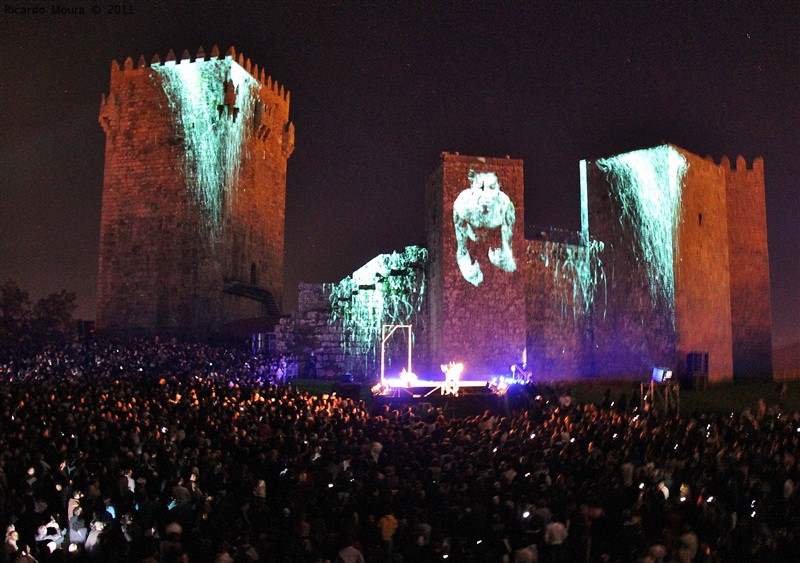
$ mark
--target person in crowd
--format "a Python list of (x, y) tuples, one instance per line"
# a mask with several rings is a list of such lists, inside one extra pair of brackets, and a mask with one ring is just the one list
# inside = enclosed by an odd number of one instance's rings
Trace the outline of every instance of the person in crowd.
[(6, 527), (3, 561), (35, 560), (204, 561), (441, 561), (445, 555), (452, 561), (791, 561), (800, 551), (800, 454), (800, 414), (760, 406), (753, 412), (672, 416), (638, 409), (638, 399), (595, 405), (574, 401), (566, 388), (527, 382), (488, 410), (448, 417), (434, 408), (421, 412), (401, 404), (367, 406), (362, 400), (329, 395), (316, 396), (280, 381), (280, 366), (243, 351), (168, 340), (131, 339), (44, 346), (27, 356), (0, 356), (0, 521)]

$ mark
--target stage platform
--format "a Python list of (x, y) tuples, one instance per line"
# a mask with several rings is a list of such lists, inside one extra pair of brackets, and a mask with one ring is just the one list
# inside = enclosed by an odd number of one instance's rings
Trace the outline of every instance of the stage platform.
[(471, 394), (503, 394), (508, 386), (508, 382), (503, 378), (467, 380), (461, 380), (454, 382), (417, 379), (411, 380), (396, 378), (385, 378), (382, 382), (373, 387), (373, 394), (388, 397), (399, 397), (422, 398), (434, 395), (452, 395), (457, 396)]

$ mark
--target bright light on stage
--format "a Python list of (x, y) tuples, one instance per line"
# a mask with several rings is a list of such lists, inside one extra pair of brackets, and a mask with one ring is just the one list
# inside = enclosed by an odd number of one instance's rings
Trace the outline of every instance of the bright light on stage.
[(412, 372), (408, 371), (404, 368), (401, 372), (399, 376), (400, 381), (406, 384), (407, 387), (412, 387), (418, 380), (417, 375)]
[(412, 372), (403, 371), (395, 377), (385, 377), (381, 379), (371, 388), (374, 396), (399, 397), (418, 399), (429, 397), (434, 394), (447, 395), (458, 397), (464, 394), (487, 394), (504, 395), (512, 385), (524, 384), (524, 380), (502, 376), (493, 376), (476, 379), (460, 379), (464, 368), (464, 364), (454, 363), (440, 366), (445, 373), (445, 380), (436, 380), (430, 377), (420, 377)]
[(443, 394), (451, 394), (457, 397), (459, 389), (459, 383), (461, 375), (464, 369), (464, 364), (462, 363), (451, 362), (447, 365), (441, 364), (441, 369), (445, 374), (445, 384), (443, 388)]

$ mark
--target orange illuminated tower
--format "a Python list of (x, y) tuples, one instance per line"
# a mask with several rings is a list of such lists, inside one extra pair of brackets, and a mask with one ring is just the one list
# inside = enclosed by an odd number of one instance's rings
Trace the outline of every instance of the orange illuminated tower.
[(106, 134), (106, 144), (98, 285), (98, 330), (119, 333), (176, 334), (203, 338), (222, 334), (238, 321), (279, 314), (282, 294), (286, 173), (287, 160), (294, 148), (294, 126), (289, 120), (289, 92), (232, 48), (222, 57), (215, 46), (208, 56), (201, 47), (194, 58), (186, 50), (178, 61), (171, 50), (162, 63), (157, 54), (148, 65), (142, 56), (136, 65), (129, 57), (121, 69), (116, 61), (112, 63), (110, 93), (102, 99), (99, 120)]

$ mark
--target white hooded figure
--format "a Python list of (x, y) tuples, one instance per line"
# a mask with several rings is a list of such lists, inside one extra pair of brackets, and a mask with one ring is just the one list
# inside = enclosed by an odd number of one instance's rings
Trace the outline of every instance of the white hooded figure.
[(476, 173), (470, 169), (470, 187), (459, 194), (454, 202), (453, 216), (457, 245), (456, 258), (461, 273), (468, 282), (478, 287), (483, 280), (483, 273), (477, 259), (473, 262), (467, 247), (467, 240), (477, 241), (485, 238), (489, 229), (500, 229), (501, 246), (488, 249), (488, 260), (498, 268), (507, 272), (513, 272), (517, 269), (511, 243), (515, 218), (515, 208), (507, 194), (501, 191), (499, 182), (495, 173), (489, 172)]

